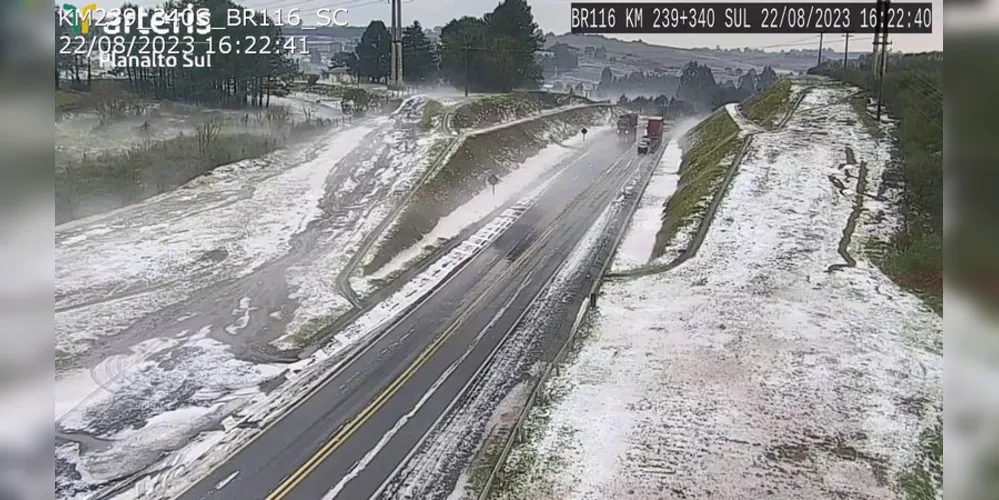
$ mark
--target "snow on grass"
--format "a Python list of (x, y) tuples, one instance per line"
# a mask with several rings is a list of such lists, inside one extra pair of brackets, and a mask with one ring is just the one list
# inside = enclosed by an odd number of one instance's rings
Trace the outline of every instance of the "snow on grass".
[(160, 458), (162, 453), (185, 445), (198, 432), (216, 425), (227, 415), (260, 394), (259, 385), (280, 375), (285, 368), (277, 365), (255, 364), (235, 359), (225, 345), (206, 337), (207, 331), (160, 342), (155, 350), (130, 359), (131, 369), (123, 371), (59, 419), (59, 428), (66, 432), (82, 432), (104, 444), (81, 454), (78, 445), (62, 451), (67, 455), (64, 463), (57, 462), (57, 469), (75, 464), (77, 473), (82, 471), (83, 478), (61, 473), (57, 498), (72, 498), (99, 484), (137, 472)]
[[(844, 101), (814, 113), (796, 114), (782, 131), (757, 135), (700, 251), (693, 259), (668, 273), (605, 284), (590, 341), (552, 386), (561, 389), (534, 439), (515, 449), (506, 470), (531, 461), (534, 466), (496, 496), (503, 498), (707, 498), (897, 498), (895, 489), (922, 455), (921, 435), (934, 425), (942, 395), (942, 320), (855, 253), (862, 265), (827, 274), (828, 265), (842, 261), (836, 249), (854, 199), (840, 194), (827, 179), (845, 161), (844, 148), (850, 146), (862, 161), (877, 162), (879, 146), (852, 116), (852, 107)], [(843, 97), (847, 89), (819, 87), (804, 98), (807, 105), (822, 105)]]
[(334, 336), (333, 342), (320, 351), (329, 356), (337, 355), (370, 333), (385, 325), (403, 311), (415, 303), (433, 288), (446, 279), (450, 273), (458, 268), (481, 249), (486, 247), (500, 234), (508, 228), (534, 203), (535, 199), (526, 199), (503, 212), (496, 218), (402, 287)]
[[(554, 144), (547, 146), (501, 179), (495, 187), (486, 186), (469, 201), (441, 219), (432, 231), (428, 233), (417, 243), (399, 253), (390, 262), (368, 277), (365, 281), (384, 279), (422, 258), (443, 240), (449, 240), (460, 234), (462, 230), (479, 222), (495, 210), (507, 203), (517, 194), (533, 184), (546, 173), (557, 167), (576, 152), (573, 148), (579, 147), (584, 142), (581, 136), (577, 136), (560, 144)], [(525, 199), (535, 200), (554, 179), (553, 177), (537, 186)], [(605, 133), (607, 130), (595, 130), (593, 134)], [(585, 157), (585, 153), (578, 157), (577, 161)]]
[[(204, 180), (196, 180), (188, 187), (155, 198), (131, 208), (77, 224), (73, 223), (56, 229), (56, 303), (57, 315), (56, 348), (65, 352), (79, 352), (79, 341), (116, 333), (127, 324), (206, 283), (241, 276), (289, 250), (289, 239), (322, 213), (318, 204), (323, 195), (328, 172), (373, 129), (359, 126), (331, 136), (317, 155), (309, 150), (285, 158), (288, 162), (302, 161), (296, 166), (273, 165), (271, 169), (261, 169), (259, 159), (221, 168)], [(214, 252), (225, 256), (218, 266), (205, 257)], [(301, 158), (312, 152), (311, 162)], [(120, 296), (120, 303), (112, 304), (111, 299)]]
[(672, 131), (672, 137), (666, 145), (661, 158), (649, 182), (616, 253), (611, 268), (611, 272), (618, 272), (646, 265), (651, 258), (656, 236), (662, 225), (662, 216), (665, 205), (676, 189), (679, 179), (679, 169), (682, 162), (683, 151), (679, 143), (687, 132), (696, 125), (698, 121), (683, 121)]
[(753, 134), (765, 131), (765, 129), (747, 118), (739, 109), (739, 103), (729, 103), (724, 106), (727, 113), (740, 129), (741, 135)]
[[(311, 321), (322, 320), (327, 324), (350, 308), (350, 303), (338, 293), (336, 286), (336, 277), (360, 246), (364, 238), (390, 213), (395, 201), (409, 193), (430, 166), (424, 159), (438, 136), (423, 137), (417, 140), (405, 136), (406, 130), (396, 129), (395, 133), (385, 135), (382, 139), (390, 149), (388, 165), (378, 164), (374, 159), (356, 166), (349, 181), (340, 187), (340, 191), (352, 191), (358, 179), (369, 177), (375, 180), (367, 194), (355, 203), (353, 209), (359, 217), (359, 223), (342, 228), (332, 230), (322, 236), (322, 244), (339, 247), (340, 251), (324, 253), (315, 260), (289, 270), (289, 282), (296, 290), (291, 298), (299, 300), (298, 307), (286, 328), (286, 335), (272, 342), (276, 347), (284, 349), (296, 347), (298, 333)], [(356, 291), (362, 294), (368, 290), (359, 286)]]

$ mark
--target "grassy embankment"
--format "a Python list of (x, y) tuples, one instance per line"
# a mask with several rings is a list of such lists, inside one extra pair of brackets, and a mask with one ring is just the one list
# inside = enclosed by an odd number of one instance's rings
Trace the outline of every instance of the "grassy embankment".
[(485, 127), (538, 113), (547, 110), (575, 104), (588, 104), (593, 102), (583, 97), (556, 93), (533, 91), (483, 97), (461, 105), (453, 114), (451, 126), (456, 130)]
[(773, 129), (790, 109), (793, 101), (791, 93), (791, 80), (784, 79), (779, 81), (772, 87), (749, 98), (742, 104), (742, 108), (747, 118), (767, 129)]
[[(576, 134), (580, 126), (591, 126), (607, 118), (603, 109), (578, 109), (482, 134), (467, 137), (445, 164), (441, 165), (424, 184), (418, 187), (409, 203), (389, 230), (383, 243), (363, 269), (364, 274), (371, 274), (390, 262), (395, 255), (417, 243), (434, 228), (439, 220), (467, 202), (486, 186), (488, 176), (494, 173), (501, 178), (554, 141), (561, 142)], [(556, 97), (543, 93), (516, 93), (503, 96), (493, 96), (466, 103), (451, 113), (452, 126), (479, 128), (500, 122), (515, 119), (557, 106)], [(430, 105), (425, 109), (424, 122), (432, 128), (443, 114), (443, 110)], [(428, 159), (436, 159), (441, 149), (432, 149)], [(491, 108), (502, 108), (498, 112)]]
[(676, 190), (666, 203), (662, 215), (662, 226), (656, 237), (653, 252), (653, 259), (661, 257), (673, 245), (678, 232), (697, 226), (704, 217), (711, 200), (722, 181), (728, 165), (724, 160), (735, 154), (744, 142), (738, 138), (739, 129), (725, 110), (719, 110), (689, 131), (680, 142), (684, 152), (679, 172), (680, 176)]
[[(324, 128), (325, 124), (310, 120), (294, 122), (287, 108), (272, 107), (245, 122), (215, 117), (192, 123), (192, 132), (163, 140), (145, 140), (124, 151), (115, 151), (72, 158), (61, 158), (55, 177), (55, 207), (57, 224), (123, 207), (176, 188), (222, 165), (265, 155), (298, 139), (306, 137)], [(104, 84), (89, 92), (56, 92), (57, 112), (93, 112), (100, 116), (101, 123), (108, 124), (123, 120), (141, 120), (148, 114), (148, 105), (114, 85)]]
[[(690, 230), (702, 223), (713, 197), (717, 195), (732, 160), (745, 143), (745, 138), (739, 136), (739, 128), (724, 109), (720, 109), (688, 132), (681, 142), (684, 153), (680, 168), (680, 177), (677, 189), (665, 205), (662, 218), (663, 224), (657, 235), (653, 253), (653, 259), (661, 257), (670, 249), (680, 251), (684, 250), (676, 239), (681, 230)], [(790, 81), (782, 80), (772, 87), (743, 102), (742, 108), (747, 117), (764, 127), (773, 128), (789, 109), (792, 103)]]

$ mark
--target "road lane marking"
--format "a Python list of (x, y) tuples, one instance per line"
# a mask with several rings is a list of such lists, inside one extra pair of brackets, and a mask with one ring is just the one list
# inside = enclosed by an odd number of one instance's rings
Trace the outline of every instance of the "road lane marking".
[[(530, 311), (533, 304), (548, 288), (559, 275), (564, 263), (557, 267), (555, 272), (547, 279), (545, 284), (538, 290), (518, 317), (493, 348), (484, 361), (443, 411), (431, 425), (429, 429), (410, 450), (374, 493), (368, 499), (375, 500), (381, 497), (390, 484), (417, 451), (422, 447), (426, 440), (440, 424), (443, 419), (450, 415), (458, 401), (462, 399), (473, 385), (479, 381), (483, 371), (491, 365), (496, 356), (509, 339), (510, 335), (517, 329)], [(569, 250), (569, 255), (578, 247), (582, 238)], [(605, 204), (609, 206), (614, 199), (608, 199)]]
[(436, 392), (459, 366), (468, 358), (485, 334), (508, 310), (519, 294), (523, 291), (536, 269), (531, 270), (518, 287), (512, 296), (506, 301), (504, 305), (493, 317), (485, 328), (481, 329), (469, 346), (458, 359), (451, 363), (448, 367), (420, 399), (412, 409), (400, 418), (390, 430), (386, 432), (374, 447), (366, 453), (364, 457), (324, 496), (322, 500), (333, 500), (348, 483), (363, 472), (372, 459), (379, 454), (384, 447), (398, 432), (423, 406)]
[[(406, 370), (387, 387), (353, 419), (347, 422), (333, 438), (325, 444), (299, 468), (286, 478), (264, 500), (279, 500), (285, 497), (348, 439), (412, 378), (415, 374), (468, 319), (481, 302), (491, 295), (527, 260), (540, 250), (551, 235), (559, 226), (553, 222), (542, 236), (536, 239), (534, 244), (522, 254), (501, 274), (501, 278), (492, 284), (469, 305), (449, 327), (408, 366)], [(609, 176), (619, 165), (624, 155), (620, 155), (597, 181)], [(583, 196), (576, 196), (574, 200), (556, 217), (556, 221), (572, 208), (579, 204)], [(583, 190), (580, 195), (585, 194), (590, 188)]]
[[(537, 252), (537, 246), (533, 246), (501, 274), (500, 278), (490, 286), (462, 311), (458, 318), (419, 355), (416, 360), (354, 418), (347, 422), (335, 436), (318, 450), (309, 460), (287, 478), (268, 496), (265, 500), (279, 500), (288, 494), (310, 474), (344, 442), (348, 439), (402, 387), (440, 348), (467, 320), (485, 298), (491, 296), (518, 268), (520, 263)], [(542, 237), (546, 239), (558, 227), (552, 224)]]
[[(212, 467), (198, 480), (187, 485), (176, 497), (181, 498), (214, 474), (225, 468), (233, 457), (244, 451), (256, 442), (259, 437), (265, 434), (278, 425), (289, 415), (300, 408), (312, 397), (327, 387), (329, 383), (342, 375), (351, 367), (354, 362), (369, 351), (395, 327), (417, 312), (423, 304), (425, 304), (442, 290), (461, 273), (461, 271), (468, 263), (466, 262), (450, 276), (433, 288), (426, 296), (421, 298), (411, 309), (401, 316), (382, 327), (382, 332), (363, 343), (345, 355), (342, 361), (335, 365), (331, 373), (325, 376), (321, 382), (309, 389), (289, 407), (278, 415), (276, 419), (265, 426), (262, 430), (240, 445), (222, 461)], [(596, 152), (594, 148), (588, 148), (552, 176), (553, 180), (587, 157)], [(625, 154), (622, 154), (612, 160), (608, 172), (612, 170)], [(208, 498), (215, 490), (209, 489), (208, 493), (199, 498)], [(471, 258), (477, 257), (483, 252), (477, 252)]]

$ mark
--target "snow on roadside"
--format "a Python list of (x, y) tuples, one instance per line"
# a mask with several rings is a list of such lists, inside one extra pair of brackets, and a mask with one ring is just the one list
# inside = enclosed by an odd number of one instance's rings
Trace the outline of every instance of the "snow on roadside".
[[(515, 195), (535, 182), (551, 169), (560, 167), (562, 162), (577, 152), (576, 148), (584, 142), (581, 136), (576, 136), (560, 144), (553, 144), (544, 148), (536, 155), (526, 160), (522, 165), (505, 176), (494, 188), (486, 186), (469, 201), (441, 219), (434, 228), (415, 244), (399, 253), (387, 264), (366, 279), (382, 279), (405, 267), (410, 263), (426, 255), (428, 247), (432, 248), (442, 240), (450, 240), (466, 228), (480, 221), (492, 212), (510, 201)], [(526, 199), (536, 198), (555, 179), (552, 177), (546, 182), (539, 185), (528, 195)], [(607, 131), (599, 128), (594, 134)], [(582, 159), (588, 153), (584, 153), (576, 159)]]
[[(264, 160), (252, 160), (222, 167), (204, 179), (192, 181), (188, 186), (111, 215), (56, 228), (56, 309), (67, 309), (56, 314), (56, 348), (65, 352), (80, 352), (82, 341), (116, 333), (138, 318), (182, 297), (207, 282), (242, 276), (288, 250), (291, 238), (322, 213), (318, 205), (324, 193), (326, 178), (333, 167), (374, 128), (363, 126), (344, 130), (329, 137), (318, 154), (309, 150), (287, 157), (289, 162), (303, 160), (295, 166), (273, 165), (266, 169)], [(210, 252), (224, 252), (225, 261), (209, 268), (204, 257)]]
[(649, 182), (616, 253), (611, 268), (611, 272), (618, 272), (639, 267), (647, 264), (651, 257), (656, 236), (662, 225), (662, 215), (665, 205), (676, 190), (679, 179), (679, 169), (682, 162), (683, 151), (679, 143), (685, 134), (699, 122), (691, 120), (682, 122), (677, 125)]
[(391, 498), (439, 498), (462, 499), (468, 496), (467, 486), (475, 482), (469, 470), (463, 470), (454, 489), (450, 491), (448, 481), (441, 481), (458, 465), (464, 465), (474, 456), (481, 453), (480, 449), (490, 434), (500, 428), (509, 429), (532, 388), (521, 376), (539, 368), (537, 354), (542, 351), (543, 333), (551, 330), (552, 317), (564, 307), (582, 280), (585, 267), (596, 255), (599, 245), (622, 202), (625, 188), (594, 222), (578, 242), (552, 277), (549, 284), (530, 305), (520, 325), (513, 331), (500, 349), (482, 380), (471, 387), (469, 402), (456, 409), (455, 414), (447, 419), (442, 427), (432, 433), (418, 452), (414, 454), (383, 496)]
[[(447, 275), (484, 247), (516, 221), (535, 200), (525, 200), (508, 209), (448, 254), (440, 259), (394, 294), (381, 302), (334, 337), (328, 345), (309, 357), (293, 365), (284, 365), (290, 383), (279, 390), (268, 394), (257, 393), (234, 414), (224, 420), (225, 432), (206, 432), (194, 438), (185, 446), (174, 451), (161, 463), (162, 471), (152, 475), (121, 494), (118, 499), (141, 499), (146, 500), (171, 498), (184, 488), (186, 482), (203, 473), (233, 452), (284, 411), (315, 385), (323, 380), (323, 375), (335, 369), (341, 361), (330, 358), (338, 355), (389, 322), (445, 279)], [(236, 422), (244, 420), (259, 423), (255, 428), (244, 429), (235, 427)], [(71, 448), (60, 452), (78, 461)]]
[[(828, 265), (842, 262), (836, 247), (852, 208), (853, 196), (842, 196), (828, 179), (845, 162), (844, 147), (852, 147), (861, 161), (888, 161), (846, 102), (812, 113), (796, 114), (782, 131), (758, 134), (699, 252), (694, 258), (669, 273), (606, 283), (590, 341), (554, 385), (560, 389), (536, 438), (513, 451), (506, 470), (523, 470), (529, 462), (532, 471), (516, 476), (500, 498), (662, 498), (663, 491), (690, 498), (896, 498), (892, 482), (919, 460), (920, 434), (938, 417), (935, 408), (942, 399), (942, 320), (855, 253), (859, 266), (827, 274)], [(808, 106), (828, 104), (842, 97), (848, 89), (818, 87), (804, 99)]]
[[(341, 251), (325, 253), (308, 264), (292, 269), (289, 275), (289, 282), (297, 289), (293, 297), (300, 300), (294, 315), (286, 327), (286, 335), (271, 343), (279, 348), (293, 348), (293, 337), (308, 321), (320, 318), (332, 319), (350, 309), (350, 303), (338, 293), (335, 281), (337, 276), (360, 246), (363, 240), (390, 212), (396, 200), (412, 190), (430, 165), (423, 160), (436, 140), (441, 137), (436, 134), (422, 137), (413, 143), (406, 130), (401, 128), (395, 131), (396, 135), (388, 134), (383, 139), (392, 149), (389, 165), (379, 168), (375, 182), (385, 189), (373, 189), (353, 206), (361, 216), (360, 221), (355, 225), (331, 231), (322, 237), (324, 244), (340, 247)], [(376, 166), (375, 162), (369, 161), (357, 166), (352, 173), (351, 182), (361, 178)], [(353, 185), (345, 185), (342, 189), (353, 190)]]
[(334, 336), (333, 342), (320, 351), (327, 356), (336, 355), (355, 343), (360, 339), (386, 324), (411, 305), (415, 303), (434, 287), (446, 279), (450, 272), (458, 268), (466, 261), (488, 245), (500, 234), (508, 228), (536, 201), (535, 197), (525, 199), (504, 211), (497, 217), (443, 257), (438, 260), (392, 295), (380, 302), (373, 308)]
[(747, 118), (739, 109), (739, 103), (729, 103), (724, 106), (727, 113), (740, 129), (741, 135), (753, 134), (766, 131), (765, 129)]

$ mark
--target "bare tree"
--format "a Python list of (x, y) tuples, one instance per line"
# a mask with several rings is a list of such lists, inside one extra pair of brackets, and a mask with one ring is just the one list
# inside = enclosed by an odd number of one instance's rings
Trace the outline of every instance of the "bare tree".
[(202, 155), (207, 155), (210, 151), (213, 143), (221, 133), (222, 125), (221, 121), (217, 119), (209, 119), (198, 125), (196, 129), (196, 134), (198, 139), (199, 151)]

